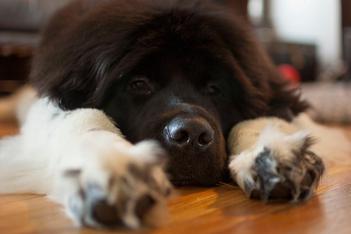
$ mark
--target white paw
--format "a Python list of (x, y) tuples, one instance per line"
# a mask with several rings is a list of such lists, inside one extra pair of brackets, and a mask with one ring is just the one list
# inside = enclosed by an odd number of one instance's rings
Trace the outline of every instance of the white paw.
[(250, 149), (242, 152), (240, 154), (231, 156), (230, 160), (229, 169), (233, 178), (249, 197), (265, 200), (287, 200), (298, 201), (308, 199), (311, 195), (317, 186), (321, 176), (324, 171), (324, 165), (321, 159), (310, 150), (310, 147), (313, 143), (312, 139), (303, 131), (288, 135), (279, 132), (272, 128), (266, 128), (259, 138), (257, 144)]
[(123, 149), (116, 147), (111, 147), (102, 155), (95, 160), (90, 160), (81, 168), (77, 169), (65, 170), (66, 183), (71, 184), (66, 188), (71, 188), (73, 192), (67, 197), (65, 202), (68, 213), (78, 224), (94, 227), (115, 226), (126, 226), (132, 228), (137, 228), (143, 225), (158, 225), (167, 213), (166, 202), (168, 197), (171, 193), (172, 187), (163, 170), (164, 158), (165, 156), (163, 151), (155, 142), (147, 141)]

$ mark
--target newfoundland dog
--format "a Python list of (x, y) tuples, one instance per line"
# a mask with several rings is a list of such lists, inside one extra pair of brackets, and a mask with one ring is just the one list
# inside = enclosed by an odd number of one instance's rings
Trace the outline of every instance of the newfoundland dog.
[[(0, 192), (31, 192), (47, 194), (64, 205), (69, 215), (78, 223), (94, 227), (121, 224), (131, 227), (136, 227), (159, 220), (173, 185), (193, 185), (210, 186), (232, 177), (249, 196), (264, 199), (282, 199), (303, 200), (311, 193), (322, 172), (323, 165), (313, 153), (307, 150), (311, 143), (310, 138), (302, 133), (289, 137), (280, 132), (279, 150), (275, 151), (267, 145), (254, 152), (254, 156), (232, 161), (227, 145), (227, 140), (232, 127), (246, 120), (271, 116), (289, 121), (308, 107), (294, 90), (289, 89), (254, 38), (249, 26), (232, 12), (228, 12), (219, 6), (208, 1), (170, 0), (76, 0), (56, 13), (47, 26), (32, 66), (31, 81), (38, 95), (24, 121), (20, 135), (0, 140)], [(278, 133), (271, 129), (270, 136)], [(307, 164), (306, 159), (315, 162)]]

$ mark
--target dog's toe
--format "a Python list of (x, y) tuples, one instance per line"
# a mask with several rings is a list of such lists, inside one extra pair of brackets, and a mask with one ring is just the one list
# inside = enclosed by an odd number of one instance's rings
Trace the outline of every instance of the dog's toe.
[[(117, 166), (108, 164), (107, 166), (90, 166), (77, 171), (67, 173), (71, 178), (74, 183), (77, 192), (70, 197), (68, 206), (70, 214), (78, 224), (93, 227), (106, 227), (125, 226), (131, 228), (137, 228), (143, 225), (157, 225), (161, 218), (167, 212), (166, 203), (167, 199), (171, 193), (172, 187), (163, 170), (162, 165), (155, 161), (143, 161), (134, 155), (132, 156), (121, 156), (114, 158), (114, 162)], [(144, 153), (149, 151), (145, 145), (141, 145)], [(139, 153), (134, 147), (131, 151)], [(154, 216), (158, 218), (151, 218)]]
[(96, 222), (101, 224), (105, 226), (115, 226), (113, 225), (121, 226), (123, 223), (118, 213), (117, 208), (113, 205), (108, 204), (106, 200), (99, 200), (101, 201), (96, 201), (92, 207), (91, 214), (92, 212), (92, 216)]
[(312, 152), (303, 152), (307, 155), (295, 155), (296, 158), (292, 160), (279, 160), (280, 156), (274, 156), (273, 152), (266, 148), (255, 160), (254, 170), (256, 173), (256, 186), (252, 191), (250, 195), (252, 198), (261, 199), (266, 201), (271, 200), (281, 200), (302, 201), (307, 199), (311, 196), (317, 185), (324, 170), (324, 166), (322, 161), (317, 156), (313, 154), (313, 164), (310, 159)]
[(229, 166), (234, 179), (250, 198), (259, 199), (266, 201), (278, 200), (301, 201), (310, 198), (317, 186), (324, 171), (324, 165), (322, 161), (319, 157), (309, 150), (310, 144), (302, 144), (298, 149), (295, 147), (291, 148), (285, 145), (276, 145), (271, 148), (269, 146), (265, 147), (259, 147), (253, 150), (248, 151), (236, 156), (232, 161)]

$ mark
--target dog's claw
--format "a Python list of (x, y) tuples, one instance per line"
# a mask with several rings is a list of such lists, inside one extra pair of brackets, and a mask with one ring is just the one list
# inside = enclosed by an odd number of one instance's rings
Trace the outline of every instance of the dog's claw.
[[(321, 159), (307, 148), (299, 151), (282, 151), (289, 155), (280, 155), (276, 153), (279, 151), (274, 151), (267, 147), (263, 147), (261, 151), (249, 151), (234, 158), (230, 165), (230, 169), (233, 176), (239, 185), (250, 198), (259, 199), (264, 201), (279, 200), (289, 200), (293, 202), (303, 201), (311, 197), (313, 192), (317, 186), (324, 171), (324, 165)], [(245, 169), (246, 165), (252, 165)]]
[(260, 195), (262, 200), (268, 200), (272, 190), (274, 189), (277, 183), (281, 182), (281, 178), (277, 172), (276, 169), (276, 163), (269, 150), (265, 149), (255, 160), (255, 168), (258, 176), (257, 177), (261, 186)]
[[(165, 174), (161, 165), (153, 162), (143, 162), (131, 156), (115, 156), (114, 161), (118, 167), (94, 167), (83, 168), (75, 173), (71, 171), (66, 172), (65, 176), (71, 179), (75, 183), (78, 188), (77, 192), (72, 194), (69, 198), (68, 202), (68, 206), (71, 217), (79, 224), (92, 227), (103, 227), (126, 226), (132, 228), (137, 228), (144, 224), (149, 225), (157, 225), (160, 220), (150, 218), (150, 217), (163, 215), (166, 209), (166, 200), (170, 194), (172, 187)], [(151, 154), (155, 152), (154, 145), (150, 144), (147, 146), (138, 144), (130, 150), (136, 150), (135, 147), (143, 147), (146, 153)]]

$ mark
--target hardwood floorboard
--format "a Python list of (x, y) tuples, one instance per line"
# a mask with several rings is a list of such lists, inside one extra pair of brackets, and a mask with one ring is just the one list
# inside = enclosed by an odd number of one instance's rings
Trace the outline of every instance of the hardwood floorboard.
[[(120, 230), (109, 231), (103, 230), (80, 229), (74, 226), (64, 213), (61, 207), (49, 201), (44, 196), (30, 195), (0, 195), (0, 234), (25, 233), (44, 233), (54, 234), (63, 233), (72, 234), (79, 233), (83, 234), (124, 233), (176, 234), (189, 233), (193, 234), (200, 233), (238, 233), (243, 234), (260, 233), (283, 233), (300, 234), (304, 233), (329, 234), (351, 234), (351, 166), (340, 163), (330, 164), (317, 192), (309, 201), (299, 204), (289, 204), (284, 203), (266, 204), (258, 201), (248, 200), (236, 186), (225, 184), (212, 188), (183, 188), (178, 190), (178, 195), (169, 201), (170, 218), (167, 224), (159, 228), (152, 228), (134, 231)], [(17, 132), (15, 125), (0, 123), (0, 137)], [(351, 127), (344, 127), (344, 128), (351, 140)]]

